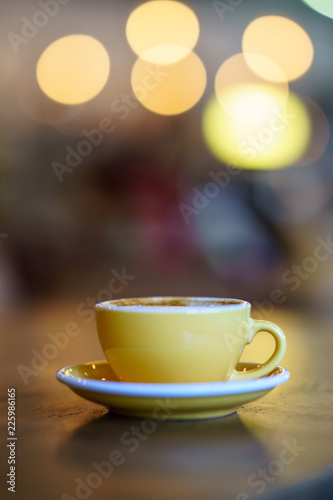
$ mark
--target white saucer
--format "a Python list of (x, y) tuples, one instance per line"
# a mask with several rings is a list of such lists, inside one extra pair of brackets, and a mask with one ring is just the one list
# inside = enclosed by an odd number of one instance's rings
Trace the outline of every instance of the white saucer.
[[(241, 381), (169, 384), (130, 383), (118, 381), (106, 361), (98, 361), (63, 368), (56, 373), (57, 379), (68, 386), (77, 394), (86, 399), (106, 406), (111, 412), (123, 415), (143, 418), (148, 417), (161, 420), (173, 420), (214, 418), (229, 415), (235, 412), (239, 406), (264, 396), (275, 387), (282, 384), (288, 380), (290, 375), (286, 369), (278, 367), (268, 376)], [(238, 370), (246, 370), (256, 367), (256, 363), (241, 363), (237, 366)]]

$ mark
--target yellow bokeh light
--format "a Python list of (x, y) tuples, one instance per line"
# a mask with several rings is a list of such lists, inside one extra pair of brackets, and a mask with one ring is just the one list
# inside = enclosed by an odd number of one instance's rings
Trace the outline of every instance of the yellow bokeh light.
[(158, 114), (167, 115), (174, 115), (182, 113), (192, 108), (200, 99), (206, 87), (206, 73), (205, 68), (201, 60), (195, 53), (191, 52), (187, 57), (175, 63), (156, 67), (156, 65), (149, 63), (144, 59), (139, 57), (132, 69), (131, 82), (133, 91), (138, 100), (148, 109)]
[(70, 35), (57, 40), (47, 47), (41, 56), (37, 64), (37, 80), (42, 91), (49, 97), (54, 100), (63, 104), (74, 105), (88, 101), (95, 97), (103, 88), (107, 81), (110, 70), (110, 62), (108, 54), (106, 50), (102, 44), (94, 38), (86, 35)]
[[(266, 57), (255, 54), (249, 54), (252, 60), (273, 69), (276, 75), (280, 75), (280, 82), (269, 83), (251, 71), (243, 54), (236, 54), (223, 63), (216, 74), (215, 83), (215, 91), (219, 102), (223, 109), (235, 119), (241, 122), (250, 123), (260, 123), (266, 121), (271, 117), (272, 110), (272, 106), (276, 106), (283, 107), (288, 97), (289, 88), (287, 80), (282, 78), (284, 74), (280, 68), (272, 61)], [(279, 97), (278, 101), (272, 97), (278, 93)]]
[(276, 109), (283, 109), (285, 103), (285, 99), (281, 99), (281, 94), (274, 89), (268, 88), (263, 85), (253, 85), (240, 85), (232, 88), (224, 94), (224, 109), (236, 120), (242, 123), (262, 123), (273, 117)]
[[(219, 104), (215, 97), (209, 101), (203, 115), (203, 132), (206, 143), (211, 152), (220, 160), (226, 163), (230, 163), (243, 168), (252, 169), (274, 169), (281, 168), (295, 164), (305, 152), (311, 137), (311, 120), (304, 104), (296, 95), (290, 93), (287, 101), (281, 111), (278, 95), (271, 95), (276, 100), (277, 104), (270, 119), (262, 123), (241, 123), (229, 115)], [(241, 94), (247, 91), (243, 87)], [(240, 94), (240, 99), (244, 98)], [(279, 98), (283, 100), (284, 96)]]
[(159, 0), (144, 3), (135, 9), (128, 18), (126, 29), (127, 40), (133, 51), (139, 56), (152, 63), (159, 64), (169, 64), (177, 61), (187, 56), (197, 43), (200, 29), (198, 20), (194, 12), (188, 7), (182, 3), (177, 1)]
[(180, 60), (187, 56), (191, 52), (188, 48), (180, 46), (173, 44), (166, 44), (162, 45), (155, 46), (149, 49), (140, 56), (147, 61), (152, 63), (165, 65), (166, 64), (171, 64)]
[(310, 67), (313, 61), (314, 51), (313, 45), (310, 38), (303, 28), (295, 22), (287, 18), (280, 16), (265, 16), (256, 19), (249, 24), (244, 32), (242, 44), (245, 57), (252, 70), (265, 79), (272, 81), (281, 81), (279, 75), (269, 66), (262, 64), (246, 54), (251, 53), (256, 53), (266, 57), (275, 62), (283, 71), (289, 81), (295, 80), (304, 74)]

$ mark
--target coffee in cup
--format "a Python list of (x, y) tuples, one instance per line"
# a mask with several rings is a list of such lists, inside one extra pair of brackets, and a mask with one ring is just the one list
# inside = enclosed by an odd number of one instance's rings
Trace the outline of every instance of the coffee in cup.
[[(255, 320), (250, 317), (251, 306), (248, 302), (236, 299), (203, 297), (147, 297), (106, 301), (96, 305), (96, 323), (100, 342), (107, 360), (118, 379), (125, 382), (168, 383), (213, 382), (240, 380), (265, 376), (275, 369), (283, 357), (286, 346), (285, 336), (279, 326), (267, 321)], [(276, 345), (274, 353), (264, 364), (245, 372), (236, 371), (236, 366), (246, 345), (250, 343), (259, 331), (265, 331), (273, 335)]]

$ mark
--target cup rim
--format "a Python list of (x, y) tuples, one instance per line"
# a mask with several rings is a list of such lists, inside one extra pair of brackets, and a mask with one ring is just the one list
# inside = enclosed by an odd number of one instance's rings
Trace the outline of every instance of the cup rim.
[[(205, 313), (212, 313), (223, 310), (231, 310), (247, 308), (251, 307), (250, 303), (241, 299), (228, 298), (220, 297), (221, 298), (213, 297), (173, 296), (156, 296), (152, 297), (140, 297), (117, 299), (100, 302), (95, 305), (95, 310), (104, 310), (130, 312), (170, 313), (184, 313), (188, 314)], [(196, 301), (214, 302), (219, 301), (230, 302), (230, 304), (214, 304), (214, 306), (206, 305), (177, 306), (173, 305), (169, 306), (139, 305), (119, 305), (119, 302), (123, 302), (131, 300), (150, 300), (154, 301), (165, 300), (174, 300), (177, 299), (184, 299), (195, 302)]]

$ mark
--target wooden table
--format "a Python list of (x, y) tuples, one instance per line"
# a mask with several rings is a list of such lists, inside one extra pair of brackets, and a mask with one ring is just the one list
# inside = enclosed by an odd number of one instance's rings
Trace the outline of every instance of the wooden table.
[[(85, 322), (89, 317), (79, 317), (76, 311), (77, 303), (50, 303), (36, 305), (2, 320), (3, 348), (1, 352), (3, 374), (1, 378), (3, 415), (2, 425), (3, 443), (7, 436), (7, 387), (15, 387), (17, 411), (16, 432), (16, 499), (46, 500), (82, 498), (128, 500), (202, 500), (263, 498), (315, 500), (333, 498), (333, 350), (332, 319), (322, 319), (284, 310), (277, 311), (269, 318), (284, 329), (288, 342), (288, 350), (282, 364), (291, 372), (290, 380), (263, 398), (239, 409), (238, 413), (226, 418), (205, 421), (159, 422), (154, 433), (139, 438), (137, 449), (132, 452), (121, 443), (121, 435), (141, 426), (141, 420), (110, 415), (104, 408), (81, 399), (55, 379), (55, 371), (63, 366), (104, 358), (96, 336), (94, 322)], [(75, 322), (80, 331), (38, 371), (26, 377), (25, 384), (18, 370), (19, 365), (32, 368), (32, 357), (51, 342), (52, 333), (64, 331), (69, 322)], [(251, 361), (263, 361), (272, 347), (270, 338), (264, 334), (247, 351), (243, 359)], [(94, 464), (104, 463), (115, 449), (121, 453), (123, 459), (106, 479), (92, 474), (96, 470)], [(1, 448), (1, 498), (5, 498), (8, 448)], [(78, 483), (82, 488), (76, 491)]]

